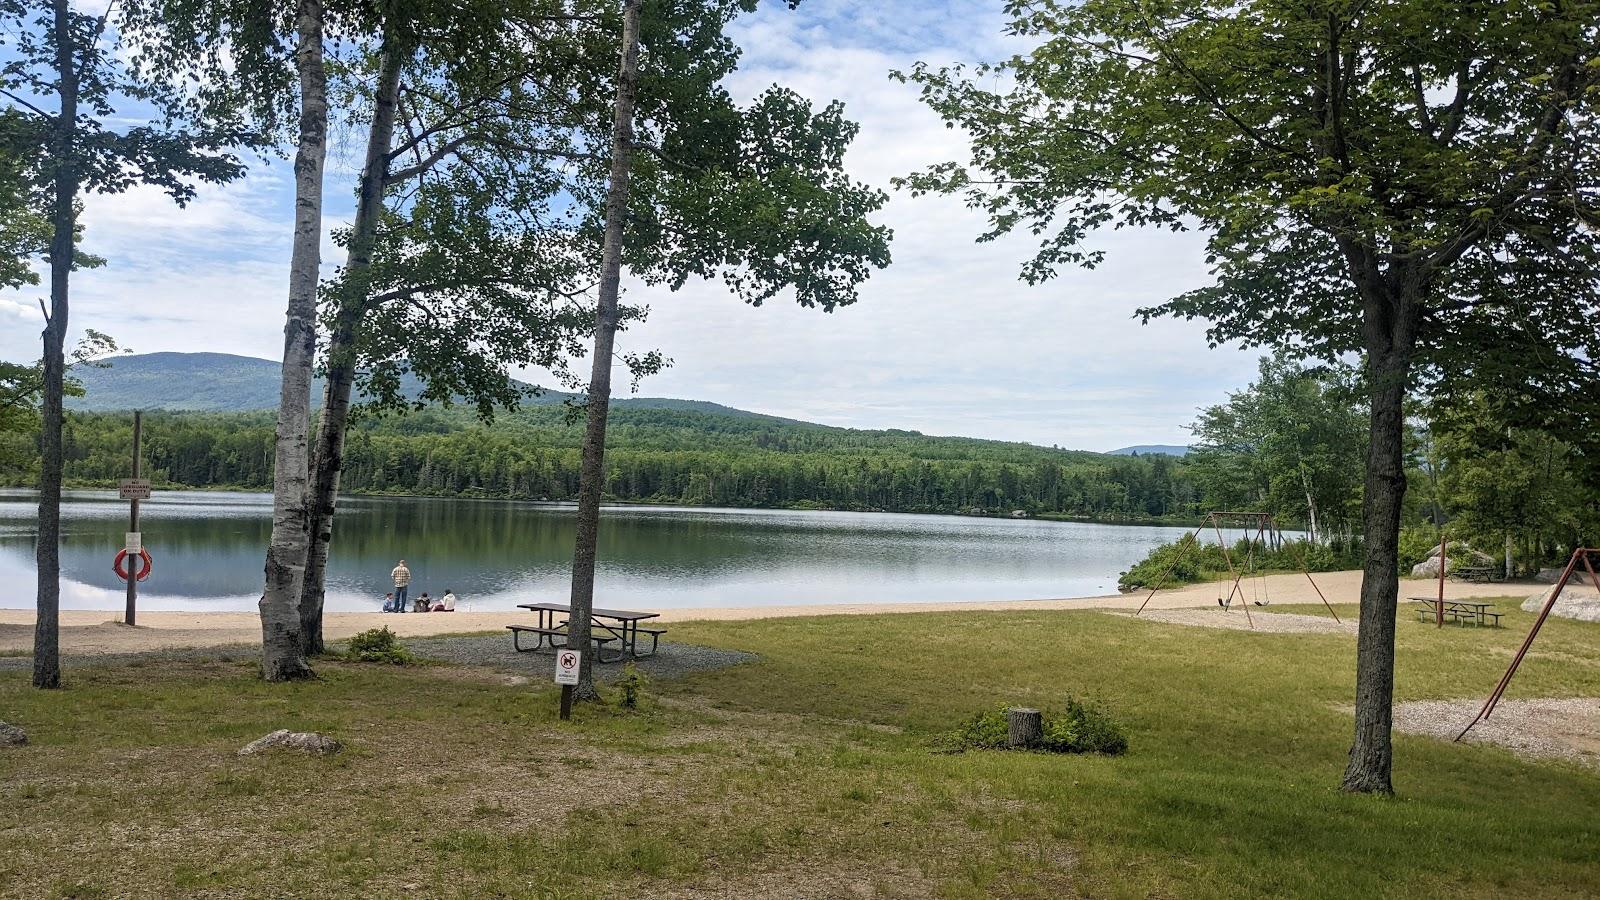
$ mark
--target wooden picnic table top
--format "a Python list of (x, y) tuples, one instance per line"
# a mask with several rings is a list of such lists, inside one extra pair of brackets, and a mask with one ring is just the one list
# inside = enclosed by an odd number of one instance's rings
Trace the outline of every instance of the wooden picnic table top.
[[(602, 609), (597, 608), (591, 610), (591, 615), (595, 617), (606, 618), (622, 621), (636, 621), (651, 618), (658, 617), (661, 613)], [(566, 604), (546, 603), (534, 603), (532, 604), (518, 604), (518, 607), (534, 611), (562, 612), (571, 613), (570, 605)]]
[[(1494, 605), (1492, 601), (1482, 601), (1455, 599), (1446, 599), (1442, 601), (1446, 606), (1482, 608), (1488, 608)], [(1434, 605), (1440, 602), (1438, 597), (1421, 597), (1413, 596), (1408, 599), (1418, 602)]]

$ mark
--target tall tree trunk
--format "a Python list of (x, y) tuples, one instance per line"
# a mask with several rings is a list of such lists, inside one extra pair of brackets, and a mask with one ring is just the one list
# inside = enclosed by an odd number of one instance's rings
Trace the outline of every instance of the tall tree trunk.
[(265, 562), (265, 587), (259, 604), (263, 631), (263, 675), (270, 682), (308, 677), (313, 673), (305, 660), (304, 625), (300, 611), (309, 540), (308, 506), (310, 389), (314, 359), (322, 213), (322, 195), (328, 114), (323, 46), (323, 8), (321, 0), (302, 0), (297, 13), (298, 44), (296, 59), (300, 83), (299, 139), (295, 162), (296, 202), (279, 412), (275, 447), (273, 528)]
[(1342, 784), (1343, 791), (1393, 794), (1391, 735), (1395, 637), (1398, 591), (1399, 528), (1406, 483), (1403, 440), (1405, 394), (1415, 337), (1414, 304), (1403, 298), (1368, 300), (1365, 317), (1368, 351), (1367, 368), (1370, 396), (1370, 429), (1363, 514), (1365, 550), (1364, 575), (1360, 595), (1354, 740)]
[(394, 130), (400, 76), (411, 47), (396, 34), (392, 24), (387, 23), (364, 167), (361, 176), (356, 213), (347, 253), (347, 262), (336, 294), (338, 306), (329, 340), (325, 393), (312, 462), (309, 543), (300, 607), (302, 638), (307, 653), (320, 653), (324, 648), (322, 629), (326, 572), (355, 372), (356, 345), (369, 294), (370, 265), (383, 203)]
[(63, 405), (66, 339), (69, 307), (69, 279), (73, 261), (79, 179), (76, 157), (76, 122), (79, 80), (68, 0), (53, 0), (54, 33), (60, 109), (53, 130), (51, 152), (55, 163), (50, 256), (51, 284), (50, 311), (43, 334), (43, 375), (41, 425), (41, 459), (36, 557), (37, 582), (33, 685), (51, 690), (61, 686), (59, 647), (60, 502), (63, 470)]
[(598, 539), (599, 509), (604, 483), (604, 452), (609, 406), (611, 375), (620, 289), (621, 260), (633, 149), (633, 125), (638, 76), (639, 36), (642, 0), (627, 0), (624, 10), (621, 56), (616, 94), (612, 154), (606, 208), (591, 377), (587, 396), (587, 420), (581, 459), (578, 508), (570, 601), (568, 645), (583, 650), (579, 681), (573, 696), (583, 700), (599, 698), (593, 680), (593, 654), (589, 645)]
[(1508, 529), (1505, 534), (1505, 553), (1504, 576), (1506, 580), (1511, 580), (1514, 576), (1513, 551), (1513, 533)]

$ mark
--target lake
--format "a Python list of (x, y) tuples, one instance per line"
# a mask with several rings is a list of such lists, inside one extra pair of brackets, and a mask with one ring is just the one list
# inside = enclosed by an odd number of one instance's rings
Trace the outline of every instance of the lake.
[[(1187, 529), (906, 514), (609, 506), (603, 511), (596, 603), (615, 608), (684, 608), (819, 603), (880, 603), (1088, 597), (1115, 593), (1117, 576), (1156, 545), (1179, 538)], [(403, 556), (413, 570), (412, 595), (455, 589), (465, 609), (511, 609), (517, 602), (566, 601), (576, 508), (567, 504), (420, 498), (352, 497), (341, 502), (327, 587), (330, 610), (375, 611), (381, 603), (390, 569)], [(153, 575), (140, 586), (141, 610), (254, 610), (261, 589), (264, 549), (270, 532), (271, 496), (251, 493), (159, 492), (141, 507), (143, 541), (154, 557)], [(71, 491), (63, 499), (62, 606), (71, 609), (121, 609), (124, 590), (111, 565), (126, 528), (128, 505), (107, 491)], [(0, 607), (33, 606), (36, 499), (28, 491), (0, 491), (0, 583), (8, 586)]]

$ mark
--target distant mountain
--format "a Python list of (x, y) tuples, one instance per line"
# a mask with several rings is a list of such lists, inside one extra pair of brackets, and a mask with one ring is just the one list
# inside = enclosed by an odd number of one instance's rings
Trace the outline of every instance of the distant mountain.
[[(107, 368), (79, 368), (72, 373), (85, 387), (85, 397), (67, 399), (68, 409), (87, 412), (109, 412), (135, 409), (208, 412), (238, 412), (276, 408), (279, 402), (281, 367), (276, 361), (221, 353), (160, 352), (114, 357)], [(613, 400), (613, 406), (698, 412), (737, 417), (774, 418), (705, 401), (624, 397)], [(531, 405), (556, 405), (575, 397), (572, 393), (549, 391), (526, 402)], [(420, 382), (408, 374), (402, 381), (402, 394), (413, 397), (420, 394)], [(313, 388), (313, 403), (320, 403), (321, 379)]]
[(1108, 455), (1130, 456), (1135, 455), (1143, 456), (1163, 454), (1178, 457), (1184, 457), (1189, 451), (1189, 447), (1178, 445), (1137, 445), (1108, 451)]

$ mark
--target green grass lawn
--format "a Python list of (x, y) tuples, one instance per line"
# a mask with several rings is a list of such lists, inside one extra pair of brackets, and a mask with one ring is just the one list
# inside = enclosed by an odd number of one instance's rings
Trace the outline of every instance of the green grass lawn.
[[(1271, 635), (1166, 625), (1080, 610), (886, 615), (673, 625), (672, 638), (757, 652), (761, 662), (650, 686), (651, 704), (639, 714), (585, 707), (573, 723), (555, 722), (555, 689), (456, 667), (396, 669), (322, 662), (314, 684), (265, 686), (247, 660), (76, 669), (61, 693), (34, 692), (22, 672), (0, 674), (0, 718), (29, 728), (33, 745), (0, 751), (0, 891), (9, 896), (249, 895), (484, 896), (1176, 896), (1600, 896), (1600, 773), (1563, 762), (1528, 762), (1499, 749), (1396, 735), (1396, 799), (1346, 796), (1336, 790), (1349, 740), (1355, 644), (1347, 635)], [(1068, 694), (1100, 701), (1125, 724), (1132, 750), (1117, 758), (990, 752), (936, 753), (934, 739), (971, 713), (1006, 701), (1059, 709)], [(1532, 618), (1514, 611), (1503, 630), (1435, 629), (1401, 613), (1397, 680), (1400, 699), (1483, 697), (1496, 682)], [(1600, 696), (1600, 626), (1552, 619), (1508, 696)], [(347, 752), (328, 758), (235, 756), (237, 747), (275, 727), (323, 730), (347, 742)], [(1273, 609), (1317, 614), (1321, 606)]]

